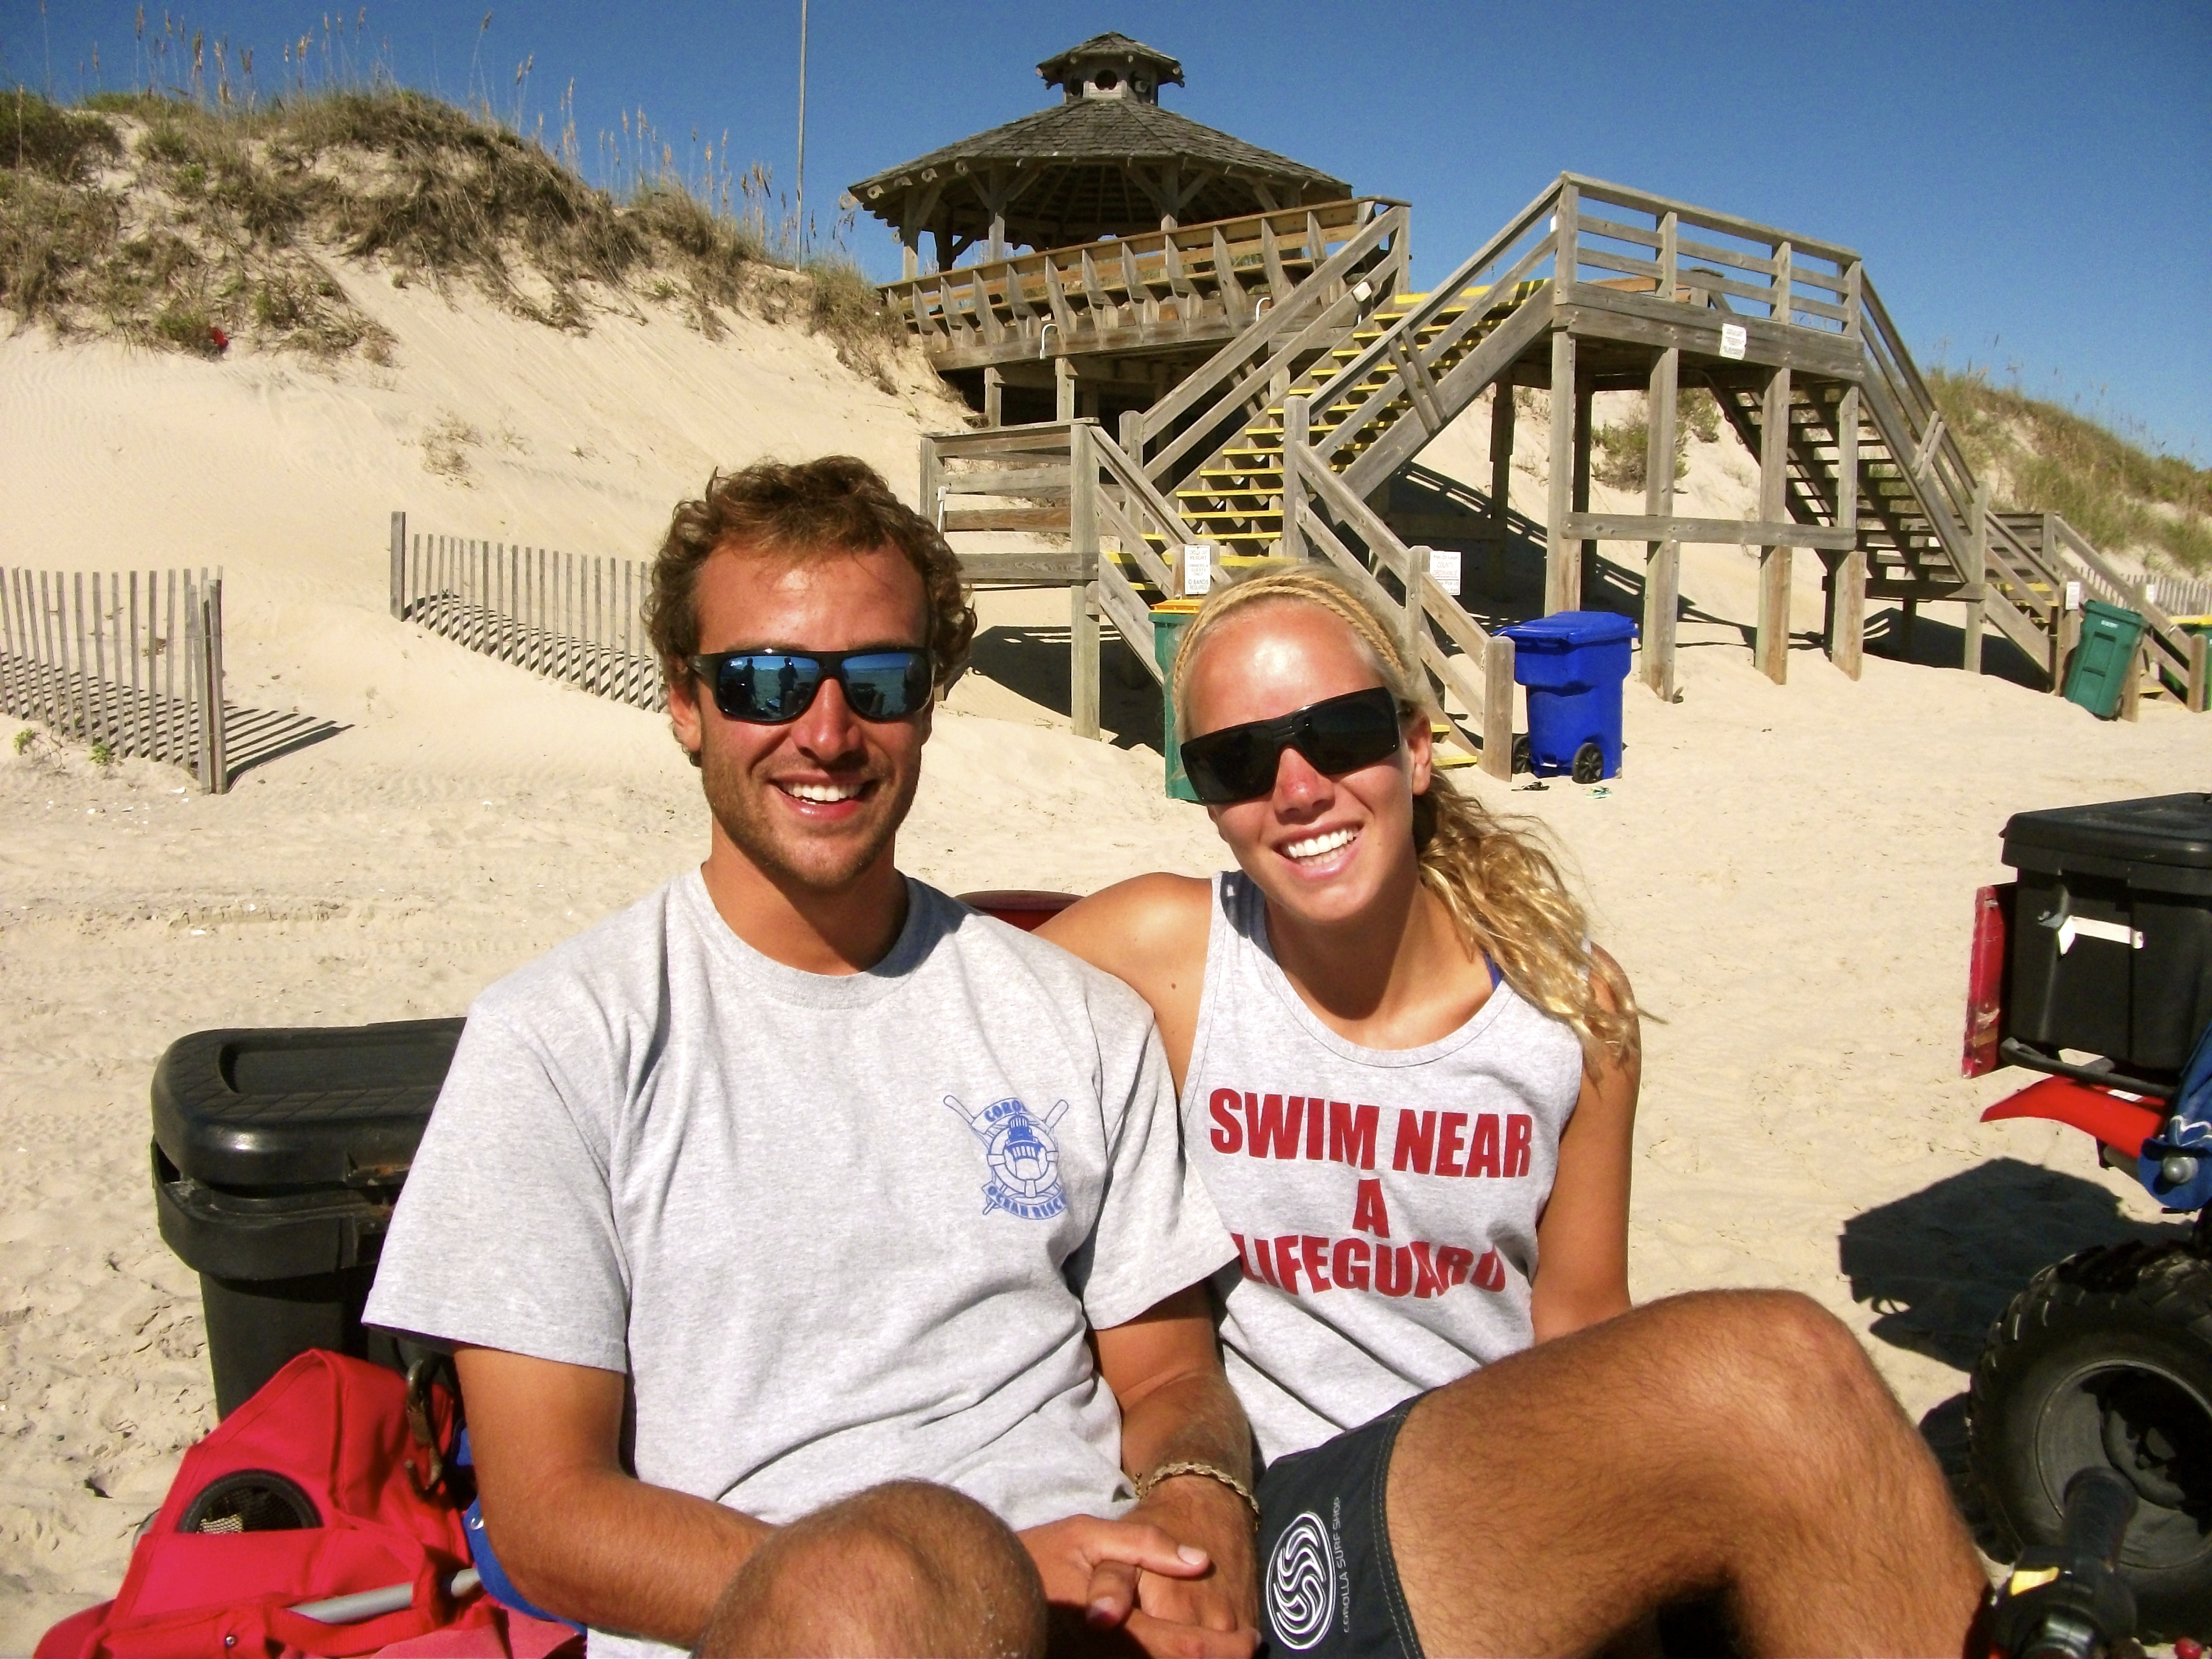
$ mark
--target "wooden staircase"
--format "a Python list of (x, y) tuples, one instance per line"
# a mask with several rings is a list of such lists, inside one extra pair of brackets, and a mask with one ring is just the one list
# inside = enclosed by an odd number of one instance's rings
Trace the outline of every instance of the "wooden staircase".
[[(1430, 370), (1454, 368), (1541, 284), (1524, 282), (1501, 299), (1483, 289), (1471, 289), (1442, 307), (1423, 307), (1430, 294), (1403, 295), (1344, 331), (1289, 387), (1289, 395), (1307, 398), (1309, 422), (1302, 441), (1310, 443), (1332, 435), (1379, 392), (1387, 399), (1333, 451), (1332, 465), (1340, 473), (1389, 428), (1414, 413), (1414, 392), (1385, 386), (1389, 371), (1369, 363), (1346, 374), (1383, 340), (1426, 350), (1474, 312), (1476, 325), (1459, 331)], [(1285, 403), (1278, 399), (1176, 487), (1175, 500), (1182, 519), (1230, 556), (1263, 556), (1273, 551), (1282, 537)], [(1314, 401), (1326, 386), (1332, 392), (1327, 404)], [(1424, 313), (1418, 325), (1405, 325), (1416, 309)]]
[[(1345, 240), (1294, 280), (1285, 272), (1242, 312), (1244, 325), (1156, 402), (1079, 440), (1082, 421), (1037, 427), (1018, 468), (986, 434), (925, 441), (925, 482), (945, 530), (1071, 528), (1069, 578), (1094, 583), (1094, 615), (1109, 616), (1145, 659), (1146, 607), (1181, 586), (1184, 548), (1202, 543), (1231, 558), (1323, 556), (1401, 624), (1489, 768), (1510, 687), (1492, 683), (1510, 656), (1431, 575), (1427, 549), (1407, 546), (1374, 504), (1394, 477), (1480, 396), (1493, 397), (1492, 476), (1485, 536), (1509, 533), (1498, 495), (1510, 475), (1514, 387), (1551, 387), (1549, 499), (1544, 530), (1547, 607), (1577, 605), (1586, 555), (1601, 542), (1644, 545), (1645, 678), (1670, 695), (1680, 544), (1735, 544), (1760, 558), (1759, 665), (1778, 680), (1787, 665), (1790, 550), (1810, 550), (1826, 565), (1829, 650), (1855, 676), (1868, 599), (1967, 605), (1967, 667), (1978, 670), (1984, 625), (1994, 626), (2058, 683), (2086, 594), (2128, 605), (2146, 616), (2150, 682), (2205, 705), (2206, 652), (2056, 515), (1995, 513), (1853, 251), (1570, 173), (1560, 177), (1429, 293), (1407, 292), (1408, 216), (1400, 204), (1346, 216)], [(1649, 393), (1653, 457), (1670, 453), (1675, 389), (1709, 386), (1735, 432), (1760, 460), (1760, 507), (1743, 522), (1677, 515), (1669, 467), (1655, 460), (1644, 513), (1590, 512), (1586, 495), (1591, 397), (1610, 390)], [(1215, 252), (1214, 269), (1241, 271), (1237, 240), (1195, 226), (1179, 234)], [(1034, 258), (1041, 292), (1084, 261), (1064, 251)], [(979, 553), (967, 562), (977, 580), (1040, 574)], [(1061, 507), (1067, 479), (1097, 496), (1091, 509)], [(1007, 271), (1009, 311), (1033, 308), (1015, 271)], [(940, 286), (924, 338), (957, 308)], [(1060, 343), (1040, 325), (1032, 331), (1040, 353)], [(979, 310), (999, 302), (971, 277)]]

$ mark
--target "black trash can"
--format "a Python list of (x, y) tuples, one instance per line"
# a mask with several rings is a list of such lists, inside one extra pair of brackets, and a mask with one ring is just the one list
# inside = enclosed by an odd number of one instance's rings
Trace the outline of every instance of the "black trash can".
[(360, 1320), (388, 1222), (465, 1024), (453, 1018), (325, 1029), (211, 1030), (175, 1042), (158, 1063), (152, 1085), (154, 1186), (162, 1238), (199, 1275), (218, 1409), (226, 1416), (295, 1354), (313, 1346), (398, 1365), (389, 1338), (363, 1332)]
[(2007, 1025), (2009, 1036), (2047, 1051), (2066, 1048), (2107, 1057), (2124, 1073), (2171, 1082), (2212, 1017), (2212, 793), (2184, 793), (2014, 815), (2003, 828), (2003, 861), (2020, 872), (2013, 926)]

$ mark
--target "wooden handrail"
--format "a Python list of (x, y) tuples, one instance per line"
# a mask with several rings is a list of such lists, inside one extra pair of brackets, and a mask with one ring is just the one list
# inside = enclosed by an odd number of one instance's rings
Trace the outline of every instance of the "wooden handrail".
[[(1152, 519), (1154, 530), (1168, 545), (1176, 548), (1204, 540), (1147, 477), (1142, 467), (1101, 429), (1093, 438), (1093, 454), (1121, 488)], [(1140, 542), (1124, 549), (1164, 595), (1170, 592), (1171, 574), (1165, 563)]]
[[(1870, 281), (1862, 280), (1861, 293), (1867, 359), (1876, 372), (1878, 384), (1869, 384), (1870, 410), (1886, 403), (1905, 421), (1909, 436), (1923, 442), (1932, 429), (1936, 439), (1926, 467), (1915, 467), (1911, 454), (1891, 445), (1900, 475), (1915, 492), (1948, 550), (1956, 556), (1952, 532), (1962, 534), (1969, 521), (1960, 505), (1973, 496), (1974, 476), (1954, 434), (1942, 423), (1940, 410)], [(2059, 514), (2042, 514), (2052, 534), (2029, 544), (2000, 514), (1988, 514), (1988, 547), (2012, 589), (2039, 611), (2044, 628), (2053, 629), (2063, 608), (2069, 560), (2114, 601), (2144, 615), (2147, 640), (2166, 671), (2186, 683), (2191, 649), (2185, 635), (2164, 611), (2142, 599), (2139, 585), (2123, 576)], [(2033, 590), (2039, 583), (2052, 590), (2049, 600), (2040, 599)], [(2001, 547), (2015, 556), (1997, 558)]]
[(2092, 575), (2106, 589), (2106, 600), (2135, 611), (2145, 618), (2148, 637), (2168, 660), (2168, 666), (2186, 680), (2191, 649), (2186, 634), (2166, 611), (2142, 597), (2141, 582), (2124, 578), (2061, 514), (2045, 515), (2065, 549), (2087, 575)]
[[(1512, 641), (1490, 634), (1433, 580), (1425, 565), (1354, 489), (1307, 447), (1295, 457), (1286, 453), (1286, 476), (1294, 476), (1325, 512), (1304, 500), (1285, 500), (1285, 516), (1297, 514), (1304, 541), (1321, 549), (1383, 613), (1400, 612), (1400, 636), (1417, 642), (1421, 667), (1454, 690), (1480, 723), (1480, 748), (1484, 772), (1504, 781), (1511, 775), (1513, 690)], [(1405, 599), (1394, 605), (1376, 579), (1343, 545), (1327, 520), (1332, 517), (1351, 527), (1377, 561), (1399, 577)], [(1481, 679), (1469, 679), (1430, 636), (1425, 621), (1434, 620)], [(1420, 621), (1405, 619), (1407, 608), (1414, 608)]]
[(1568, 173), (1561, 175), (1558, 184), (1572, 184), (1583, 198), (1659, 216), (1674, 213), (1683, 225), (1698, 227), (1772, 246), (1787, 241), (1795, 252), (1808, 253), (1843, 267), (1860, 260), (1858, 252), (1841, 245), (1828, 243), (1766, 225), (1649, 193), (1586, 175)]
[(1305, 246), (1299, 257), (1318, 264), (1327, 258), (1326, 243), (1334, 233), (1354, 231), (1382, 212), (1407, 206), (1389, 198), (1368, 197), (1239, 216), (1120, 238), (1014, 254), (1003, 259), (955, 267), (879, 285), (878, 293), (895, 313), (917, 319), (927, 314), (921, 298), (951, 285), (1007, 306), (1025, 305), (1036, 313), (1052, 309), (1049, 281), (1056, 277), (1065, 290), (1083, 294), (1084, 257), (1108, 252), (1107, 260), (1093, 258), (1091, 273), (1105, 290), (1126, 291), (1131, 272), (1141, 286), (1155, 283), (1174, 289), (1198, 270), (1217, 281), (1227, 279), (1215, 268), (1220, 251), (1231, 253), (1232, 267), (1251, 266), (1266, 273), (1280, 243), (1309, 244), (1317, 231), (1324, 246)]
[[(1422, 301), (1402, 314), (1392, 326), (1310, 395), (1310, 404), (1317, 412), (1328, 410), (1389, 357), (1393, 343), (1401, 338), (1415, 338), (1442, 311), (1460, 301), (1463, 290), (1475, 285), (1474, 278), (1510, 251), (1558, 199), (1561, 181), (1555, 180), (1504, 228), (1482, 246)], [(1332, 453), (1348, 436), (1347, 423), (1338, 425), (1319, 449), (1323, 455)], [(1556, 246), (1555, 234), (1544, 239)]]
[(1146, 453), (1152, 441), (1218, 391), (1206, 413), (1189, 423), (1184, 435), (1212, 429), (1226, 411), (1248, 401), (1253, 384), (1265, 385), (1278, 368), (1282, 352), (1270, 349), (1258, 368), (1251, 368), (1252, 357), (1292, 331), (1301, 335), (1330, 307), (1328, 289), (1352, 276), (1370, 254), (1384, 252), (1383, 270), (1395, 276), (1377, 288), (1370, 301), (1352, 305), (1355, 313), (1364, 314), (1382, 305), (1405, 279), (1410, 210), (1397, 204), (1376, 216), (1334, 253), (1159, 401), (1144, 412), (1137, 429), (1140, 447), (1134, 459), (1143, 461), (1149, 475), (1157, 477), (1180, 455), (1152, 458)]

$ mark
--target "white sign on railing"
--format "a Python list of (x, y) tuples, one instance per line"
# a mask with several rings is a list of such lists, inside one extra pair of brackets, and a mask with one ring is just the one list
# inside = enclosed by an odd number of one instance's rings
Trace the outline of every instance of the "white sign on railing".
[(1203, 598), (1210, 590), (1212, 584), (1212, 547), (1205, 544), (1184, 544), (1182, 567), (1182, 596), (1188, 598)]
[(1440, 549), (1430, 550), (1427, 572), (1441, 590), (1455, 598), (1461, 593), (1462, 555), (1459, 550)]
[(1719, 355), (1725, 360), (1742, 360), (1746, 356), (1747, 343), (1747, 332), (1743, 325), (1737, 324), (1723, 324), (1720, 333)]
[(2084, 584), (2080, 580), (2069, 580), (2065, 583), (2064, 594), (2064, 610), (2069, 612), (2079, 611), (2082, 607), (2084, 594)]

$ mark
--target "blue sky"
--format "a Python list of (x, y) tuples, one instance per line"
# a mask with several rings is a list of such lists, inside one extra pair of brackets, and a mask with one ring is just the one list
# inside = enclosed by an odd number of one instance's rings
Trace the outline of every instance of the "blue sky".
[[(2212, 465), (2212, 6), (2201, 3), (1802, 4), (1166, 3), (1166, 0), (967, 0), (958, 6), (810, 0), (808, 198), (824, 215), (844, 184), (1044, 103), (1034, 63), (1091, 33), (1114, 27), (1180, 57), (1189, 84), (1165, 94), (1179, 112), (1413, 204), (1417, 281), (1439, 277), (1561, 170), (1571, 169), (1855, 246), (1922, 362), (1973, 362)], [(558, 97), (572, 79), (586, 174), (599, 172), (598, 136), (639, 107), (682, 154), (695, 131), (790, 187), (795, 144), (799, 0), (658, 0), (652, 5), (514, 0), (461, 4), (382, 0), (338, 63), (381, 58), (402, 81), (460, 99), (475, 88), (512, 113), (517, 65), (535, 56), (520, 106), (526, 127), (558, 123)], [(70, 95), (98, 82), (130, 82), (136, 0), (0, 0), (0, 78)], [(281, 43), (311, 32), (319, 75), (325, 8), (278, 0), (213, 0), (170, 15), (254, 52), (264, 89), (282, 77)], [(873, 273), (896, 274), (890, 232), (863, 218), (850, 249)]]

